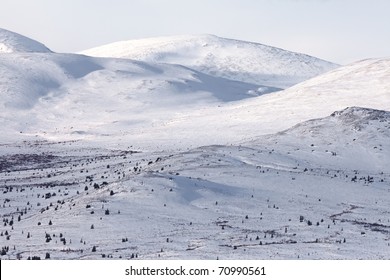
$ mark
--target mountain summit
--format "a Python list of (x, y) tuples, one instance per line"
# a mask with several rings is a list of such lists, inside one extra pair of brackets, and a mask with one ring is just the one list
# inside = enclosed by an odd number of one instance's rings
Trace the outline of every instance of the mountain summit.
[(17, 53), (30, 52), (45, 53), (49, 53), (52, 51), (41, 43), (17, 33), (6, 30), (0, 28), (0, 53)]
[(213, 35), (186, 35), (180, 36), (161, 37), (117, 42), (83, 51), (82, 54), (93, 56), (104, 57), (126, 58), (149, 62), (179, 64), (210, 75), (251, 83), (262, 84), (274, 87), (285, 88), (336, 68), (339, 65), (310, 56), (256, 43), (218, 37)]

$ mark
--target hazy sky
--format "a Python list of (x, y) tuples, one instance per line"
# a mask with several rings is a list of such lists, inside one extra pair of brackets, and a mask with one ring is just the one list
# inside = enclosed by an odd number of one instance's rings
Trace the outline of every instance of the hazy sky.
[(196, 34), (214, 34), (219, 36), (258, 42), (294, 51), (305, 53), (342, 64), (370, 57), (390, 56), (390, 0), (385, 0), (0, 0), (0, 27), (31, 37), (43, 43), (53, 50), (59, 52), (75, 52), (115, 41), (167, 35)]

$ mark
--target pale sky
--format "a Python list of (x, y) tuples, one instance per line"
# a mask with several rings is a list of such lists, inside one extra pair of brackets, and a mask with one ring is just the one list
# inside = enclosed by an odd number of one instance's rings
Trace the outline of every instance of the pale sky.
[(342, 64), (373, 57), (390, 57), (390, 0), (385, 0), (0, 0), (0, 27), (25, 35), (41, 42), (54, 51), (59, 52), (75, 52), (116, 41), (170, 35), (197, 34), (213, 34), (218, 36), (257, 42), (311, 55)]

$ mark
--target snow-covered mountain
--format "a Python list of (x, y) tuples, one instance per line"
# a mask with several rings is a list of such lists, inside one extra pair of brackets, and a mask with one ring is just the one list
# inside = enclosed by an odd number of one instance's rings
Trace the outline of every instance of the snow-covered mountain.
[[(204, 69), (167, 63), (115, 58), (98, 58), (75, 54), (20, 51), (31, 49), (29, 41), (12, 34), (20, 44), (12, 53), (0, 53), (0, 190), (2, 194), (0, 213), (3, 222), (0, 237), (1, 259), (24, 259), (36, 257), (58, 259), (99, 259), (103, 258), (180, 259), (389, 259), (389, 231), (390, 140), (390, 58), (371, 59), (344, 66), (282, 91), (262, 85), (223, 78)], [(176, 52), (183, 62), (187, 61), (182, 50)], [(241, 69), (236, 76), (247, 77), (246, 70)], [(284, 81), (277, 74), (274, 81)], [(224, 48), (224, 52), (240, 52)], [(284, 58), (289, 61), (291, 53)]]
[(154, 120), (164, 119), (181, 111), (190, 111), (195, 108), (210, 106), (216, 106), (221, 103), (248, 98), (268, 93), (279, 89), (214, 77), (179, 65), (154, 64), (124, 59), (115, 59), (95, 58), (72, 54), (36, 53), (12, 53), (0, 55), (0, 122), (4, 130), (11, 129), (11, 133), (17, 131), (33, 134), (40, 134), (52, 131), (69, 134), (89, 134), (99, 126), (104, 130), (111, 127), (106, 133), (98, 132), (104, 134), (115, 134), (121, 130), (127, 131), (141, 124), (149, 127)]
[[(214, 77), (179, 65), (160, 64), (120, 59), (93, 58), (74, 54), (54, 54), (41, 44), (25, 37), (5, 30), (1, 30), (0, 39), (6, 47), (6, 52), (0, 54), (0, 121), (4, 131), (34, 133), (33, 131), (46, 134), (46, 129), (82, 135), (95, 126), (115, 126), (114, 130), (127, 130), (125, 126), (143, 123), (148, 126), (157, 119), (181, 110), (186, 110), (201, 105), (208, 106), (217, 102), (227, 102), (261, 95), (280, 89)], [(117, 123), (122, 123), (125, 127), (118, 128)]]
[[(312, 119), (325, 117), (336, 111), (355, 106), (390, 111), (390, 59), (384, 58), (382, 59), (372, 59), (354, 63), (324, 74), (285, 90), (233, 103), (224, 104), (217, 108), (213, 107), (207, 107), (192, 111), (184, 112), (165, 122), (160, 126), (156, 125), (150, 130), (146, 128), (144, 132), (152, 138), (159, 139), (167, 144), (173, 138), (163, 133), (168, 129), (174, 132), (175, 138), (179, 142), (192, 147), (199, 145), (238, 143), (244, 139), (248, 140), (264, 134), (273, 134), (289, 128), (297, 124)], [(198, 135), (198, 140), (194, 141), (191, 135)]]
[(30, 135), (54, 139), (62, 138), (71, 139), (85, 137), (96, 139), (102, 136), (120, 137), (120, 142), (134, 142), (144, 147), (195, 147), (199, 145), (238, 143), (243, 139), (250, 139), (259, 135), (279, 132), (296, 124), (310, 119), (324, 117), (335, 111), (354, 106), (366, 107), (383, 110), (390, 110), (390, 76), (388, 72), (390, 59), (377, 59), (367, 60), (342, 67), (286, 90), (263, 95), (274, 90), (263, 86), (237, 82), (207, 75), (191, 69), (176, 65), (148, 63), (124, 59), (96, 58), (70, 54), (1, 54), (0, 101), (3, 136), (23, 132), (19, 137)]
[[(184, 66), (113, 58), (97, 58), (73, 54), (37, 53), (2, 53), (0, 57), (0, 120), (3, 130), (3, 136), (18, 133), (18, 137), (35, 136), (53, 139), (80, 137), (98, 138), (103, 135), (120, 137), (121, 141), (135, 141), (139, 144), (166, 147), (188, 146), (235, 143), (262, 135), (281, 131), (306, 120), (324, 117), (335, 111), (354, 106), (385, 110), (390, 110), (390, 59), (371, 59), (344, 66), (309, 80), (283, 91), (266, 94), (276, 90), (262, 85), (245, 83), (209, 75)], [(248, 45), (256, 49), (262, 45), (227, 40), (226, 46), (233, 47), (235, 42), (244, 49), (244, 55), (248, 53)], [(194, 46), (193, 41), (204, 39), (220, 42), (226, 40), (211, 36), (199, 37), (188, 37), (189, 46)], [(168, 45), (176, 45), (166, 39)], [(146, 48), (146, 54), (151, 52)]]
[(0, 28), (0, 53), (28, 52), (38, 52), (43, 53), (52, 52), (44, 45), (36, 41), (19, 34)]
[(92, 56), (126, 58), (150, 62), (177, 64), (183, 65), (210, 75), (257, 84), (262, 84), (274, 87), (286, 88), (292, 85), (336, 68), (336, 64), (325, 61), (303, 54), (296, 53), (257, 43), (222, 38), (212, 35), (206, 35), (178, 36), (164, 37), (118, 42), (87, 50), (81, 53)]

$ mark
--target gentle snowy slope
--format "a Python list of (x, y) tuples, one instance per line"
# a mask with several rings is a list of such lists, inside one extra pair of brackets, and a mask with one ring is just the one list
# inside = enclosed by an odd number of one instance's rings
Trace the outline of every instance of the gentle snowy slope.
[(19, 34), (0, 28), (0, 53), (28, 52), (38, 52), (42, 53), (51, 52), (47, 47), (40, 43), (36, 41)]
[(304, 155), (304, 159), (308, 161), (312, 165), (318, 165), (325, 164), (335, 169), (341, 169), (345, 167), (363, 172), (369, 172), (377, 170), (386, 171), (390, 158), (390, 112), (365, 108), (355, 107), (350, 107), (343, 110), (334, 112), (329, 116), (324, 118), (311, 120), (298, 124), (287, 130), (246, 143), (248, 145), (252, 146), (258, 143), (262, 144), (267, 143), (271, 146), (276, 146), (279, 151), (295, 150), (291, 154), (297, 153)]
[[(323, 117), (347, 107), (356, 106), (385, 110), (390, 110), (390, 59), (372, 59), (345, 66), (283, 91), (270, 94), (262, 94), (273, 90), (265, 87), (236, 82), (206, 75), (181, 66), (162, 64), (153, 64), (128, 60), (95, 58), (76, 55), (54, 54), (5, 54), (0, 57), (2, 66), (0, 80), (1, 104), (3, 109), (0, 113), (4, 135), (12, 135), (21, 131), (26, 135), (39, 136), (51, 139), (87, 137), (91, 140), (103, 141), (111, 139), (104, 136), (117, 137), (116, 143), (123, 146), (130, 142), (143, 147), (178, 148), (195, 147), (201, 145), (238, 143), (243, 139), (250, 139), (259, 135), (278, 132), (306, 120)], [(243, 100), (238, 99), (260, 95), (260, 96)], [(234, 100), (238, 101), (225, 103)]]
[[(161, 143), (169, 143), (173, 140), (185, 146), (195, 147), (199, 145), (239, 143), (242, 139), (249, 139), (266, 134), (277, 133), (301, 122), (316, 118), (321, 118), (329, 115), (335, 111), (354, 106), (390, 111), (390, 59), (374, 59), (355, 63), (338, 69), (298, 85), (290, 89), (229, 104), (224, 104), (219, 107), (207, 107), (196, 110), (180, 113), (160, 126), (155, 126), (150, 130), (146, 128), (143, 132), (150, 138), (161, 140)], [(167, 130), (172, 131), (171, 135), (164, 134)]]
[(331, 70), (338, 66), (335, 64), (302, 54), (291, 52), (277, 48), (255, 43), (222, 38), (211, 35), (200, 35), (196, 36), (176, 36), (127, 41), (114, 43), (84, 51), (83, 54), (94, 56), (129, 58), (143, 61), (171, 63), (184, 65), (202, 72), (215, 76), (252, 83), (284, 88)]
[[(327, 95), (333, 97), (336, 90), (341, 103), (353, 96), (355, 97), (356, 106), (364, 106), (365, 102), (381, 102), (383, 97), (388, 98), (384, 100), (390, 101), (390, 58), (386, 58), (368, 59), (356, 62), (346, 66), (341, 67), (330, 72), (299, 84), (284, 92), (291, 94), (303, 95), (307, 98), (310, 93), (314, 92), (314, 97), (321, 95), (322, 97), (321, 101), (327, 103), (333, 102), (335, 100), (326, 100)], [(389, 103), (385, 102), (384, 108), (388, 108)], [(359, 99), (361, 105), (357, 104)]]
[[(213, 77), (181, 66), (164, 64), (153, 64), (121, 59), (113, 59), (95, 58), (71, 54), (45, 54), (13, 53), (0, 55), (0, 120), (5, 131), (8, 127), (15, 132), (40, 133), (47, 129), (67, 134), (75, 132), (79, 133), (84, 131), (94, 129), (99, 126), (111, 127), (111, 131), (127, 130), (143, 122), (147, 128), (155, 120), (178, 111), (189, 111), (200, 106), (215, 106), (220, 103), (248, 98), (268, 93), (278, 89)], [(97, 133), (108, 134), (102, 131)]]
[[(390, 222), (389, 217), (390, 193), (390, 59), (372, 59), (344, 66), (283, 91), (248, 81), (268, 80), (267, 85), (288, 85), (321, 69), (334, 66), (315, 59), (256, 44), (223, 39), (212, 36), (181, 37), (139, 41), (136, 49), (146, 51), (136, 59), (99, 58), (73, 54), (35, 53), (24, 38), (2, 32), (12, 53), (0, 53), (0, 191), (2, 195), (0, 214), (2, 221), (0, 232), (1, 259), (26, 259), (36, 257), (58, 259), (101, 259), (105, 258), (178, 259), (390, 259)], [(127, 51), (126, 43), (120, 43), (120, 50)]]
[(386, 167), (390, 165), (390, 113), (361, 108), (348, 108), (329, 117), (303, 123), (282, 133), (259, 138), (255, 141), (237, 146), (209, 146), (174, 154), (125, 150), (107, 150), (94, 148), (83, 142), (28, 142), (5, 145), (0, 158), (0, 180), (4, 201), (0, 213), (5, 218), (0, 241), (10, 248), (2, 258), (26, 258), (36, 256), (44, 258), (47, 252), (54, 259), (101, 259), (105, 258), (176, 259), (389, 259), (389, 194), (390, 175)]

